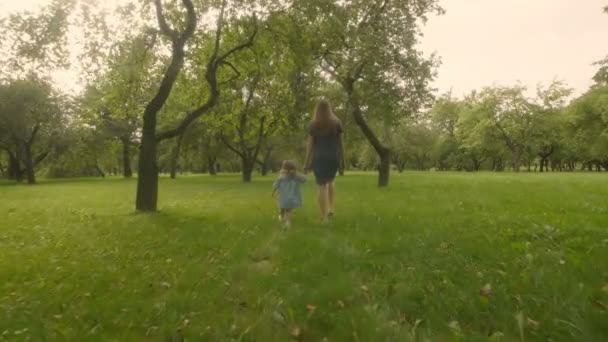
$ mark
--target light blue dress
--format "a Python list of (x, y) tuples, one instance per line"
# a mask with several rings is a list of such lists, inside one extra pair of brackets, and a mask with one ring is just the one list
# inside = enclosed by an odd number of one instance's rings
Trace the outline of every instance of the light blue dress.
[(278, 203), (279, 209), (292, 209), (299, 208), (302, 204), (300, 185), (306, 182), (306, 177), (299, 174), (293, 175), (282, 175), (277, 178), (273, 185), (273, 190), (278, 192)]

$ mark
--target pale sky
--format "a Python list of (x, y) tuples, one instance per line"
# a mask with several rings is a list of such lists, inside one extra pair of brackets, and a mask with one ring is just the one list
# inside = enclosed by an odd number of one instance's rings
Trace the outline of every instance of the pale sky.
[(592, 83), (591, 78), (597, 69), (592, 63), (608, 55), (608, 15), (601, 10), (608, 4), (608, 0), (441, 0), (442, 6), (448, 11), (445, 15), (431, 18), (424, 30), (425, 34), (422, 44), (424, 51), (428, 53), (435, 51), (441, 58), (443, 63), (439, 70), (438, 78), (434, 85), (442, 91), (453, 89), (454, 95), (461, 95), (475, 89), (494, 84), (501, 85), (513, 84), (518, 81), (534, 90), (538, 82), (547, 83), (556, 78), (564, 80), (579, 93), (585, 91)]
[[(555, 79), (564, 80), (579, 93), (585, 91), (592, 83), (591, 79), (596, 69), (592, 63), (608, 55), (608, 14), (602, 13), (602, 8), (608, 4), (608, 0), (439, 0), (448, 13), (438, 17), (432, 16), (424, 29), (425, 36), (422, 42), (422, 48), (427, 53), (436, 52), (442, 60), (435, 85), (441, 93), (452, 89), (454, 94), (459, 96), (472, 90), (491, 85), (509, 85), (519, 81), (533, 90), (538, 83), (548, 83)], [(49, 0), (0, 0), (0, 13), (24, 9), (34, 9)], [(57, 76), (60, 84), (74, 84), (69, 72)]]

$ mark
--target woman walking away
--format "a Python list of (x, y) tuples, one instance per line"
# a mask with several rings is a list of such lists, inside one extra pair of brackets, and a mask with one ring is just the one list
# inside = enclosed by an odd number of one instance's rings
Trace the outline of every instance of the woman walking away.
[(333, 217), (335, 208), (335, 178), (339, 169), (343, 170), (345, 164), (344, 157), (342, 139), (342, 125), (340, 121), (334, 114), (328, 101), (323, 100), (317, 103), (314, 117), (308, 128), (309, 133), (305, 163), (305, 172), (312, 169), (316, 182), (319, 187), (319, 194), (318, 196), (321, 218), (324, 223)]

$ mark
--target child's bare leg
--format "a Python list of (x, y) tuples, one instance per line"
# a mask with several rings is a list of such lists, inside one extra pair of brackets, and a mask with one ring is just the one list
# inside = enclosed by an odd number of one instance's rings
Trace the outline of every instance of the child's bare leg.
[(284, 223), (287, 229), (291, 227), (291, 225), (293, 214), (293, 210), (291, 209), (287, 209), (285, 210), (284, 219)]

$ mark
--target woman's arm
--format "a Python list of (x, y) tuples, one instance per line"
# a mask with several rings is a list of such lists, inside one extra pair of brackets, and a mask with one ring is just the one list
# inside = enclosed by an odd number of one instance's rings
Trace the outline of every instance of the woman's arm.
[(306, 156), (305, 158), (304, 169), (306, 173), (310, 168), (313, 157), (314, 151), (314, 140), (312, 136), (308, 136), (306, 151)]
[(345, 168), (345, 156), (343, 142), (342, 135), (341, 133), (338, 137), (339, 155), (340, 153), (339, 160), (339, 168), (341, 172), (343, 172)]

